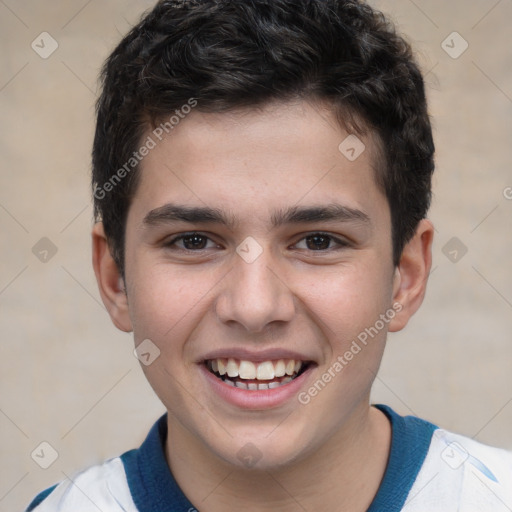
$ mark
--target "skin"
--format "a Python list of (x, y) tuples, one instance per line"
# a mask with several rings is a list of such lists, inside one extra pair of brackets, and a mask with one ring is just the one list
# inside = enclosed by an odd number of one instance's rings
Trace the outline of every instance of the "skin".
[[(387, 331), (400, 331), (422, 303), (431, 263), (432, 223), (422, 220), (412, 240), (406, 245), (397, 268), (393, 267), (390, 212), (386, 197), (376, 185), (374, 165), (379, 161), (377, 146), (370, 136), (360, 137), (367, 149), (352, 163), (337, 148), (347, 135), (324, 105), (299, 102), (220, 114), (191, 113), (142, 161), (141, 180), (129, 210), (126, 229), (126, 274), (124, 283), (111, 256), (101, 222), (93, 228), (93, 261), (101, 295), (115, 325), (125, 332), (133, 331), (136, 345), (149, 338), (160, 349), (160, 356), (150, 366), (142, 366), (147, 378), (168, 411), (169, 439), (166, 449), (169, 466), (180, 487), (199, 510), (208, 512), (249, 507), (250, 511), (342, 510), (365, 511), (374, 497), (383, 477), (389, 453), (391, 428), (383, 413), (369, 406), (370, 389), (382, 357)], [(242, 347), (253, 352), (269, 348), (292, 349), (315, 363), (300, 391), (305, 391), (331, 367), (364, 329), (371, 326), (397, 302), (402, 310), (305, 406), (295, 396), (276, 407), (248, 410), (226, 402), (212, 390), (199, 367), (208, 351)], [(290, 223), (272, 227), (272, 213), (294, 207), (325, 206), (336, 203), (363, 213), (367, 220), (356, 219)], [(233, 225), (177, 221), (143, 222), (149, 213), (167, 204), (216, 208), (235, 218)], [(249, 264), (235, 250), (249, 236), (255, 238), (263, 253)], [(236, 454), (250, 441), (262, 458), (250, 469)], [(174, 236), (193, 231), (204, 235), (202, 251), (189, 242), (169, 243)], [(320, 232), (345, 242), (340, 246), (331, 238), (321, 238), (320, 251), (310, 236)]]

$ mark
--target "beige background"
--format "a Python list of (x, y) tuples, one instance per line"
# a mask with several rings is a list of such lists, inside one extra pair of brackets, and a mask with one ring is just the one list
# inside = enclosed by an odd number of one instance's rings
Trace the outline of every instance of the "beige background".
[[(97, 76), (101, 63), (116, 42), (153, 2), (146, 0), (70, 1), (0, 0), (0, 106), (1, 110), (0, 173), (0, 301), (2, 341), (0, 415), (0, 511), (20, 511), (37, 492), (84, 467), (137, 446), (163, 408), (153, 396), (132, 353), (131, 336), (115, 331), (100, 301), (90, 263), (90, 232), (92, 212), (88, 182)], [(418, 49), (427, 80), (438, 151), (434, 201), (431, 216), (438, 230), (434, 249), (434, 268), (425, 304), (404, 332), (390, 337), (387, 353), (375, 387), (374, 400), (390, 404), (403, 414), (414, 414), (487, 443), (512, 448), (512, 200), (505, 199), (504, 190), (512, 185), (511, 161), (512, 129), (512, 56), (510, 36), (512, 0), (384, 0), (372, 2), (390, 15)], [(49, 469), (41, 469), (29, 455), (45, 440), (57, 450), (59, 457)], [(42, 31), (49, 32), (60, 46), (48, 59), (42, 59), (30, 46)], [(440, 45), (455, 30), (470, 44), (466, 52), (454, 60)], [(59, 251), (44, 264), (31, 251), (40, 238), (48, 237)], [(454, 236), (469, 249), (457, 263), (451, 262), (442, 250)], [(461, 42), (447, 40), (458, 51)]]

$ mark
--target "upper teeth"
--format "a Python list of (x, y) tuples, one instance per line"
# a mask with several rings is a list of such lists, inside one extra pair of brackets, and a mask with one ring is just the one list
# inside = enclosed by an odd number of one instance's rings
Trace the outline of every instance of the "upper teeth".
[(230, 378), (238, 377), (245, 379), (272, 380), (277, 377), (282, 377), (286, 375), (291, 376), (299, 372), (303, 364), (301, 360), (285, 360), (281, 359), (276, 361), (267, 361), (256, 363), (246, 360), (236, 360), (232, 358), (227, 359), (221, 358), (210, 360), (210, 366), (213, 371), (223, 375), (227, 374)]

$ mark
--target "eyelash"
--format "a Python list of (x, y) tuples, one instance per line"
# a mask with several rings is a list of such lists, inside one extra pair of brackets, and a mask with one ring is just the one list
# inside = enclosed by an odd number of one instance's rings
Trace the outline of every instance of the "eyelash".
[[(294, 245), (296, 245), (300, 242), (310, 237), (321, 236), (329, 239), (329, 241), (335, 243), (339, 246), (335, 248), (319, 249), (318, 250), (310, 249), (307, 251), (317, 253), (323, 253), (334, 250), (339, 250), (350, 246), (350, 243), (334, 236), (328, 233), (320, 232), (312, 232), (298, 240)], [(204, 234), (199, 232), (187, 232), (189, 233), (184, 233), (173, 238), (165, 243), (165, 247), (171, 248), (178, 242), (195, 235), (212, 241), (211, 238)], [(178, 248), (179, 250), (190, 253), (195, 252), (199, 253), (208, 249), (198, 249), (198, 250), (182, 248)]]

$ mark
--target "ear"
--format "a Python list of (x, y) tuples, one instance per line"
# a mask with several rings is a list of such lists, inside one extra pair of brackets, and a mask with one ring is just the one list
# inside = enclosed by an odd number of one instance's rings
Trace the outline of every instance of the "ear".
[(398, 266), (395, 270), (393, 285), (393, 302), (396, 315), (389, 323), (389, 332), (395, 332), (404, 328), (412, 316), (418, 309), (423, 301), (432, 262), (432, 245), (434, 230), (432, 223), (428, 219), (423, 219), (419, 223), (414, 236), (404, 248)]
[(92, 257), (94, 270), (100, 293), (103, 302), (113, 322), (117, 328), (125, 332), (132, 332), (132, 327), (128, 308), (128, 304), (124, 281), (111, 254), (107, 239), (104, 232), (103, 223), (99, 222), (94, 225), (92, 232)]

